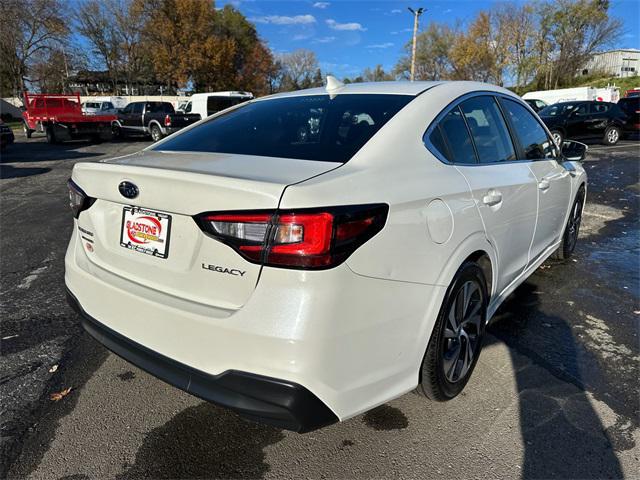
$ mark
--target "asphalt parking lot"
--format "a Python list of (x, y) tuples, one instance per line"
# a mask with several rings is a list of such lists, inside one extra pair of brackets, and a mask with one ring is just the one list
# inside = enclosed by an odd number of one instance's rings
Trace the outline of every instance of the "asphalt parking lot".
[[(83, 331), (64, 297), (63, 260), (73, 221), (68, 207), (66, 182), (75, 161), (94, 161), (133, 152), (149, 144), (144, 140), (93, 145), (81, 142), (55, 146), (18, 136), (17, 142), (2, 153), (0, 162), (1, 334), (0, 381), (1, 477), (17, 478), (505, 478), (638, 478), (640, 470), (639, 330), (640, 314), (640, 142), (625, 141), (614, 147), (592, 146), (585, 165), (590, 181), (580, 241), (573, 259), (566, 263), (547, 262), (504, 304), (491, 327), (477, 369), (463, 394), (449, 403), (430, 403), (411, 393), (365, 414), (321, 430), (302, 435), (244, 421), (237, 416), (166, 385), (106, 351)], [(70, 387), (70, 393), (55, 403), (49, 395)]]

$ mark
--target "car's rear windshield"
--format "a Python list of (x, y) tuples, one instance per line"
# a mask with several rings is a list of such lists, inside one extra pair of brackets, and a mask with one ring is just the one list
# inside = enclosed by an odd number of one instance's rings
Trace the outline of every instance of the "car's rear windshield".
[(415, 97), (406, 95), (376, 94), (342, 94), (332, 98), (328, 95), (297, 96), (253, 102), (209, 120), (162, 143), (155, 150), (170, 151), (214, 152), (346, 163), (386, 122)]
[(88, 108), (96, 108), (96, 109), (100, 108), (100, 104), (99, 103), (95, 103), (87, 102), (86, 104), (85, 102), (85, 107)]
[(626, 97), (628, 98), (623, 98), (619, 100), (618, 104), (624, 111), (628, 112), (640, 110), (640, 97)]

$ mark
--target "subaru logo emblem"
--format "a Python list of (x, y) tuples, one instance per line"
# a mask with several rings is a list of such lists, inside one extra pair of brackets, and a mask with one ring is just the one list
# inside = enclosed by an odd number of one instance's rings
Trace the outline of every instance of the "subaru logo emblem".
[(129, 199), (132, 199), (137, 197), (139, 193), (139, 190), (137, 186), (131, 182), (127, 181), (123, 181), (119, 184), (118, 189), (122, 196)]

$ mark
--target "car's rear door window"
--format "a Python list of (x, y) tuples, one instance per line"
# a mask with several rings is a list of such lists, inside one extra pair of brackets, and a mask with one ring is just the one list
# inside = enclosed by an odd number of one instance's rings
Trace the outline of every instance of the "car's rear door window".
[(477, 96), (464, 101), (460, 106), (470, 130), (476, 147), (480, 163), (491, 163), (517, 160), (516, 153), (510, 137), (509, 132), (495, 99), (491, 96)]
[(255, 101), (213, 118), (158, 145), (157, 150), (171, 151), (214, 152), (346, 163), (386, 122), (415, 97), (406, 95), (376, 94), (343, 94), (332, 98), (328, 95), (296, 96)]
[(441, 134), (443, 142), (438, 145), (439, 141), (437, 135), (430, 138), (431, 142), (446, 159), (452, 163), (467, 164), (473, 164), (477, 163), (477, 158), (469, 132), (464, 120), (462, 113), (459, 107), (455, 107), (442, 118), (437, 127), (438, 130)]
[(522, 105), (515, 101), (504, 98), (500, 98), (500, 102), (506, 115), (510, 122), (512, 129), (522, 148), (524, 155), (524, 159), (531, 160), (556, 158), (556, 151), (555, 146), (541, 125), (530, 112)]

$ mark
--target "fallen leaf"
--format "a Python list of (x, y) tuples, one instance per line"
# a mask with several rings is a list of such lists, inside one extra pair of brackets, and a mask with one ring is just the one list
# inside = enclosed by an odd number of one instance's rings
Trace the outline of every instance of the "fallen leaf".
[(54, 365), (49, 369), (49, 373), (53, 373), (57, 371), (58, 367), (58, 365)]
[(58, 401), (62, 399), (70, 393), (73, 387), (69, 387), (57, 393), (52, 393), (50, 396), (50, 400), (54, 401)]

